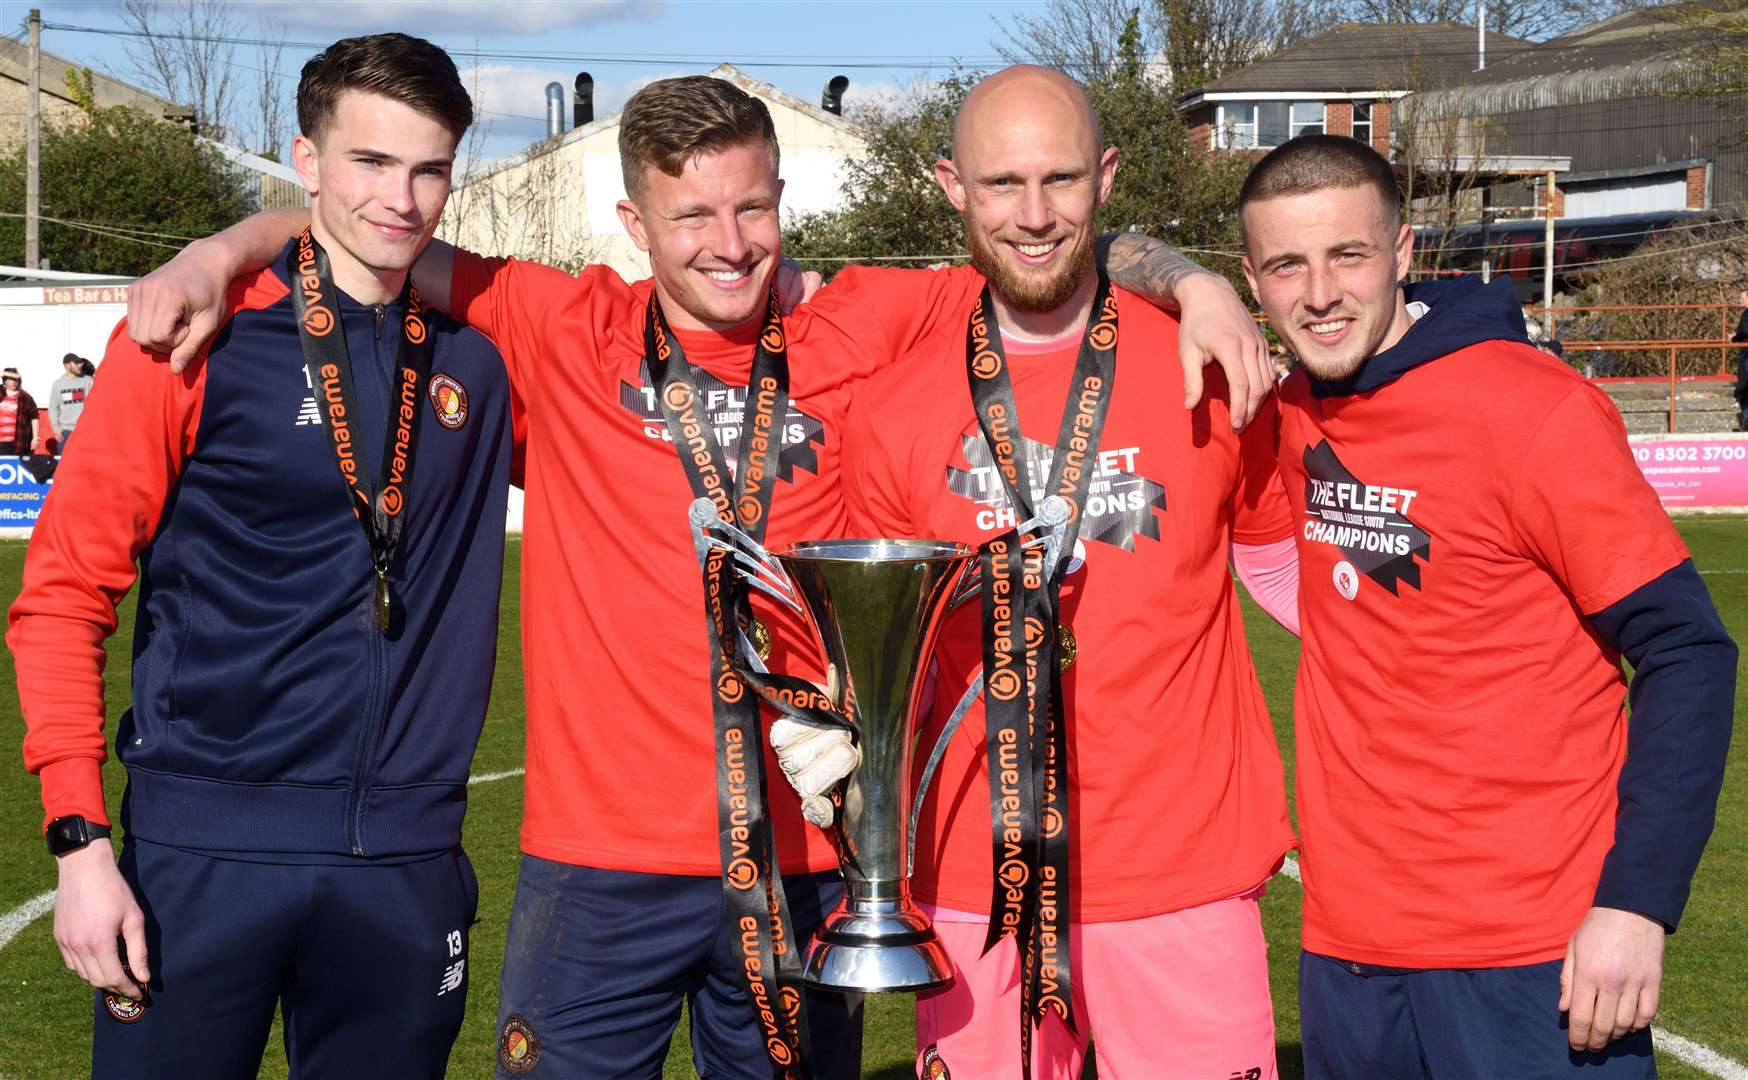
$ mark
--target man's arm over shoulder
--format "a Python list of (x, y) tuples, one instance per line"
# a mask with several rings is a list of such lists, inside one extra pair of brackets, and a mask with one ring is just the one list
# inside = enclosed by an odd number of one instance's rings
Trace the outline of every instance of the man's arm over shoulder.
[(116, 608), (134, 583), (136, 559), (156, 533), (166, 500), (194, 446), (204, 383), (205, 365), (168, 377), (149, 354), (127, 339), (124, 323), (113, 335), (81, 420), (79, 447), (63, 459), (28, 548), (22, 588), (10, 609), (8, 643), (14, 655), (20, 700), (26, 724), (24, 752), (27, 769), (41, 775), (45, 820), (72, 814), (107, 823), (99, 772), (104, 756), (104, 642), (117, 626)]
[(599, 357), (610, 334), (628, 331), (622, 323), (634, 313), (642, 324), (631, 290), (610, 267), (592, 264), (575, 277), (555, 268), (515, 258), (486, 257), (434, 240), (414, 268), (414, 282), (422, 297), (485, 335), (500, 349), (514, 385), (541, 378), (549, 364), (575, 364), (582, 356)]
[(309, 225), (308, 209), (264, 210), (210, 237), (191, 243), (169, 262), (129, 286), (126, 328), (130, 338), (148, 351), (169, 355), (173, 372), (182, 372), (229, 317), (226, 298), (230, 283), (240, 275), (265, 268), (292, 238)]
[(785, 324), (792, 342), (810, 349), (810, 374), (826, 385), (862, 380), (904, 358), (917, 344), (947, 326), (963, 327), (983, 283), (983, 277), (969, 266), (923, 269), (853, 266), (842, 271), (793, 312)]
[(1185, 389), (1184, 408), (1194, 408), (1203, 396), (1203, 367), (1218, 363), (1231, 390), (1231, 423), (1236, 430), (1246, 427), (1273, 390), (1273, 372), (1264, 338), (1238, 294), (1223, 277), (1195, 263), (1171, 245), (1135, 232), (1103, 235), (1099, 240), (1099, 253), (1111, 282), (1163, 308), (1178, 309), (1182, 314), (1179, 342)]

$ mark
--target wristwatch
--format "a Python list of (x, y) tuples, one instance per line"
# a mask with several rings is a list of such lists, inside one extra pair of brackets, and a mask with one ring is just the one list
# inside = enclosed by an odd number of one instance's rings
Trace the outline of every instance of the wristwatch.
[(49, 822), (45, 835), (46, 844), (51, 855), (58, 857), (81, 849), (100, 838), (107, 838), (111, 833), (110, 827), (93, 823), (80, 815), (70, 815), (54, 819)]

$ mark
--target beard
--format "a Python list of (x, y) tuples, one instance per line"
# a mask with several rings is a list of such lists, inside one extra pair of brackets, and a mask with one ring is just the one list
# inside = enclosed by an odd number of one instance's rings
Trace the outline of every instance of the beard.
[(998, 249), (998, 242), (989, 239), (967, 218), (963, 218), (966, 240), (973, 266), (986, 277), (1003, 300), (1017, 310), (1034, 314), (1044, 314), (1056, 310), (1072, 298), (1093, 267), (1093, 239), (1096, 229), (1084, 229), (1075, 238), (1055, 269), (1047, 273), (1029, 273), (1013, 265)]

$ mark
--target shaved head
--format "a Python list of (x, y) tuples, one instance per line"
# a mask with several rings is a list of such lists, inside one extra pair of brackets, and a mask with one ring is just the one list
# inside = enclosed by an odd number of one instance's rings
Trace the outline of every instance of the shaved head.
[(1042, 322), (1069, 321), (1089, 305), (1094, 285), (1093, 247), (1097, 209), (1108, 198), (1117, 167), (1117, 150), (1104, 147), (1099, 120), (1083, 87), (1060, 72), (1031, 65), (1015, 65), (985, 78), (968, 93), (956, 117), (951, 158), (937, 163), (935, 176), (965, 224), (967, 246), (974, 265), (991, 281), (1004, 327), (1025, 315), (1048, 317)]
[(964, 99), (954, 125), (952, 151), (953, 159), (962, 163), (978, 142), (976, 136), (997, 124), (1019, 123), (1034, 129), (1074, 132), (1081, 135), (1091, 158), (1096, 161), (1103, 145), (1101, 124), (1082, 85), (1056, 70), (1024, 64), (1011, 66), (982, 79)]

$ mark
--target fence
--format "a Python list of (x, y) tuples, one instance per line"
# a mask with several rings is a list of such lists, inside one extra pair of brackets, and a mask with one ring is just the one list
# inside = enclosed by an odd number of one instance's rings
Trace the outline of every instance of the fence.
[[(1732, 353), (1746, 346), (1729, 340), (1743, 309), (1732, 303), (1709, 304), (1603, 305), (1560, 307), (1525, 306), (1526, 320), (1541, 321), (1555, 340), (1560, 340), (1567, 353), (1588, 353), (1591, 372), (1599, 377), (1661, 377), (1667, 374), (1661, 353), (1669, 350), (1677, 375), (1693, 376), (1732, 374)], [(1656, 354), (1652, 363), (1634, 362), (1638, 354)]]

